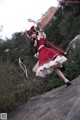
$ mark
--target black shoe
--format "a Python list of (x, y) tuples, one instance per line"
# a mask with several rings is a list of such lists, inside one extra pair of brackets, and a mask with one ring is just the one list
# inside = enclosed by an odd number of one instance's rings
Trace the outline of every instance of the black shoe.
[(69, 81), (65, 83), (68, 87), (69, 86), (71, 85), (71, 82)]

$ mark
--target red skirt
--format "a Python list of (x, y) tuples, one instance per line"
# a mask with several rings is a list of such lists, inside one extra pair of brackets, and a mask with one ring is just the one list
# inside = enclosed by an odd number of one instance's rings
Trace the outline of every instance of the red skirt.
[(39, 51), (39, 66), (41, 66), (46, 63), (50, 61), (55, 59), (58, 55), (61, 55), (59, 53), (52, 49), (44, 46), (45, 47), (42, 47)]

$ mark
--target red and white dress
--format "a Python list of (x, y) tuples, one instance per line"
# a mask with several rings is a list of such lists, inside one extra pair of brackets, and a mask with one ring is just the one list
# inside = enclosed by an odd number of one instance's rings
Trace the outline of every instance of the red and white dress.
[(39, 62), (39, 66), (36, 72), (36, 76), (39, 76), (44, 77), (48, 74), (52, 72), (54, 69), (51, 67), (58, 64), (59, 62), (60, 66), (61, 67), (64, 62), (67, 61), (67, 58), (60, 54), (56, 51), (52, 49), (45, 46), (45, 41), (46, 43), (45, 37), (45, 33), (44, 35), (44, 39), (41, 35), (40, 37), (40, 33), (37, 38), (37, 40), (38, 38), (36, 47), (37, 49), (39, 54), (38, 55)]

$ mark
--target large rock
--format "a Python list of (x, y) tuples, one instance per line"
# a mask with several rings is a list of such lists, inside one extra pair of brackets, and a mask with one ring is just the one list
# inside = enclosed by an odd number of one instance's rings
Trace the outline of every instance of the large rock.
[(78, 77), (78, 78), (72, 81), (72, 85), (68, 87), (64, 85), (58, 88), (51, 91), (35, 97), (33, 97), (26, 103), (20, 107), (15, 111), (9, 114), (8, 115), (8, 120), (80, 120), (80, 77)]
[(66, 50), (66, 51), (69, 56), (78, 49), (80, 49), (80, 35), (77, 35), (69, 44)]

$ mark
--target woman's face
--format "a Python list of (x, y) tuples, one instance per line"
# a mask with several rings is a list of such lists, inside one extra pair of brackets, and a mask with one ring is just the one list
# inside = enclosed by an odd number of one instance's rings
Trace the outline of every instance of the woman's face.
[(34, 33), (30, 36), (33, 38), (37, 38), (36, 32), (32, 32)]

